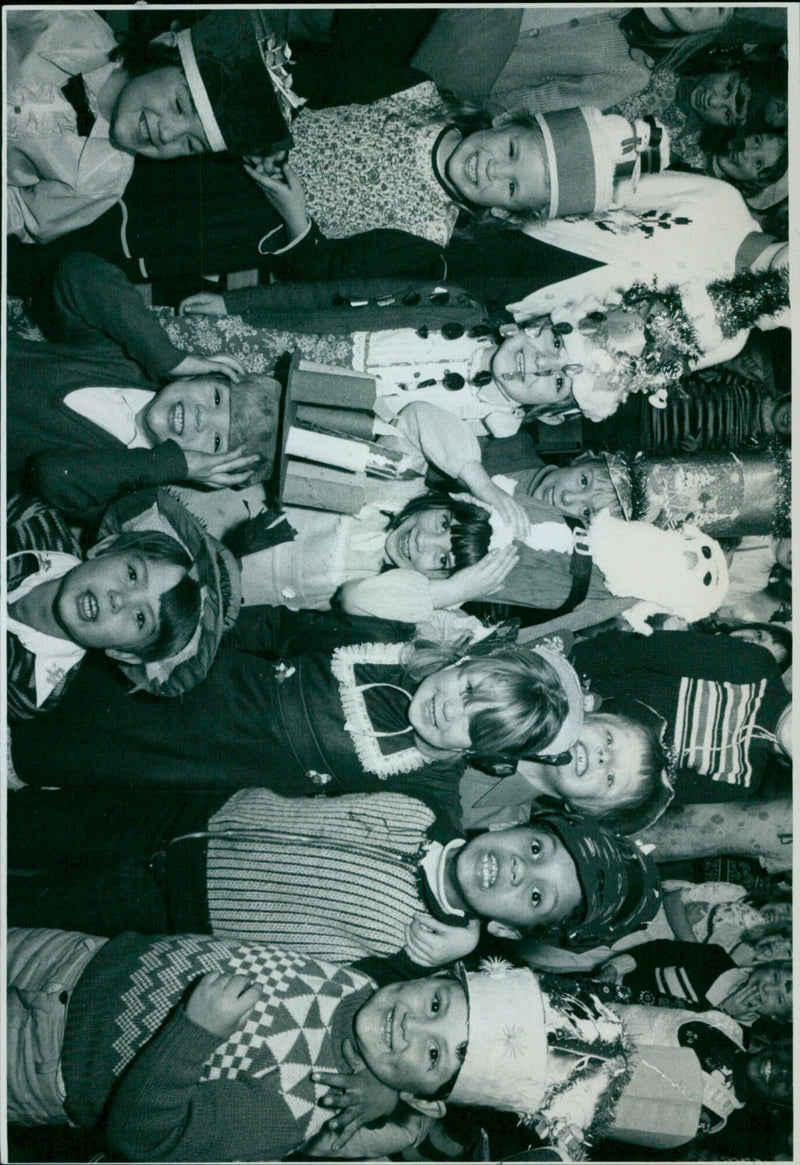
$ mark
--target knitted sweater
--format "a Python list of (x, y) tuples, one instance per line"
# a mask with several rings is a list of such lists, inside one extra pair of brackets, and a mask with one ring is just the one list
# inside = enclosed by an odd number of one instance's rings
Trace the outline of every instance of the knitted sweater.
[(756, 645), (721, 636), (708, 636), (698, 632), (655, 632), (648, 638), (613, 631), (577, 645), (571, 657), (575, 668), (589, 679), (593, 691), (603, 696), (629, 696), (651, 705), (667, 722), (667, 736), (675, 747), (678, 769), (676, 801), (712, 802), (756, 795), (767, 764), (769, 739), (790, 697), (783, 687), (777, 663)]
[(371, 955), (390, 955), (403, 949), (405, 929), (415, 912), (431, 908), (419, 863), (434, 834), (448, 841), (454, 836), (421, 801), (399, 794), (382, 793), (365, 796), (348, 796), (330, 801), (290, 801), (263, 789), (238, 791), (210, 820), (209, 831), (218, 835), (209, 841), (206, 862), (206, 890), (211, 929), (216, 936), (262, 941), (268, 936), (272, 942), (343, 964)]
[[(295, 1149), (320, 1130), (330, 1114), (318, 1102), (327, 1089), (309, 1080), (312, 1069), (348, 1070), (341, 1054), (342, 1040), (352, 1033), (352, 1017), (376, 987), (365, 975), (268, 946), (258, 946), (200, 936), (146, 938), (128, 933), (106, 943), (87, 967), (70, 1000), (62, 1057), (67, 1113), (82, 1126), (97, 1125), (114, 1087), (107, 1128), (110, 1145), (130, 1159), (217, 1160), (278, 1158)], [(262, 987), (263, 995), (241, 1029), (224, 1041), (188, 1020), (180, 1005), (190, 984), (210, 970), (241, 974)]]

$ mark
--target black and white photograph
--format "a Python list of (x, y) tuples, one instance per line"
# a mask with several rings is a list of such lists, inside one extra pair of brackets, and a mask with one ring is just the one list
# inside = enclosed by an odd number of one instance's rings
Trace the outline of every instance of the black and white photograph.
[(790, 123), (800, 125), (800, 4), (684, 5), (112, 5), (103, 7), (4, 6), (3, 470), (2, 960), (7, 1002), (0, 1012), (0, 1160), (16, 1162), (718, 1162), (793, 1161), (792, 286), (800, 165), (789, 157)]

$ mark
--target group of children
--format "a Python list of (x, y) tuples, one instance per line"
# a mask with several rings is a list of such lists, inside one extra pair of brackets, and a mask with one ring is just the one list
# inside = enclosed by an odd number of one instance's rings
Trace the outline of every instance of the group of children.
[[(468, 1159), (480, 1126), (503, 1144), (503, 1112), (522, 1117), (511, 1143), (538, 1159), (584, 1160), (606, 1137), (659, 1151), (717, 1134), (751, 1102), (791, 1103), (791, 908), (779, 888), (760, 907), (745, 886), (667, 878), (662, 863), (709, 851), (681, 814), (708, 807), (748, 859), (775, 852), (790, 832), (791, 632), (780, 622), (714, 622), (748, 559), (741, 536), (767, 535), (787, 587), (788, 447), (781, 437), (711, 469), (702, 451), (666, 465), (603, 451), (603, 433), (635, 406), (674, 411), (686, 378), (753, 359), (753, 331), (788, 328), (788, 247), (751, 214), (788, 164), (779, 82), (713, 53), (748, 44), (776, 54), (787, 29), (751, 10), (678, 8), (571, 16), (554, 10), (250, 10), (130, 15), (121, 37), (94, 11), (9, 12), (7, 67), (9, 290), (31, 290), (7, 347), (8, 1120), (15, 1125), (76, 1125), (99, 1133), (109, 1153), (131, 1160), (261, 1160), (289, 1155)], [(285, 501), (293, 394), (289, 351), (331, 388), (342, 368), (370, 393), (357, 438), (384, 465), (362, 507)], [(703, 171), (686, 171), (688, 131), (729, 130)], [(148, 308), (134, 281), (175, 274), (174, 313)], [(196, 291), (200, 276), (258, 267), (258, 287)], [(567, 464), (546, 451), (568, 421), (587, 451)], [(587, 70), (603, 36), (608, 74)]]

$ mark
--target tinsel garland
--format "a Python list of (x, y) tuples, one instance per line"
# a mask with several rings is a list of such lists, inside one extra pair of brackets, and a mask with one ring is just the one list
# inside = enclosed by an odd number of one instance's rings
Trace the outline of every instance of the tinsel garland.
[(792, 493), (791, 462), (791, 450), (779, 436), (773, 435), (768, 444), (768, 449), (775, 460), (778, 470), (778, 478), (775, 488), (775, 503), (773, 523), (773, 535), (777, 538), (786, 538), (791, 537), (792, 528), (791, 521)]
[[(643, 317), (646, 344), (642, 353), (636, 357), (618, 353), (619, 368), (615, 378), (627, 380), (628, 392), (651, 391), (665, 385), (680, 392), (679, 380), (690, 372), (692, 366), (703, 354), (694, 323), (686, 313), (681, 290), (676, 284), (660, 290), (655, 281), (651, 287), (641, 282), (634, 284), (622, 295), (622, 311), (638, 311)], [(727, 279), (718, 279), (708, 285), (707, 292), (713, 306), (717, 324), (724, 339), (730, 339), (742, 330), (754, 327), (760, 318), (776, 315), (788, 305), (788, 268), (758, 272), (747, 270)]]
[[(547, 1120), (547, 1109), (557, 1097), (572, 1090), (576, 1085), (597, 1071), (597, 1065), (591, 1059), (609, 1062), (623, 1060), (625, 1067), (619, 1067), (609, 1081), (595, 1110), (591, 1122), (582, 1132), (582, 1142), (585, 1147), (600, 1138), (613, 1123), (619, 1096), (633, 1074), (631, 1059), (636, 1047), (620, 1023), (620, 1034), (612, 1040), (601, 1038), (594, 1040), (584, 1039), (565, 1028), (548, 1033), (548, 1045), (559, 1050), (565, 1049), (588, 1058), (587, 1062), (563, 1081), (548, 1089), (546, 1100), (541, 1110), (529, 1123), (543, 1117)], [(591, 982), (539, 972), (541, 987), (548, 992), (551, 1002), (567, 1013), (575, 1012), (576, 1022), (593, 1016), (601, 1020), (604, 1007), (593, 991)]]
[(745, 270), (728, 279), (716, 280), (708, 285), (708, 292), (713, 302), (718, 323), (724, 338), (731, 338), (741, 330), (753, 328), (760, 318), (776, 315), (788, 305), (789, 287), (788, 267), (757, 272)]

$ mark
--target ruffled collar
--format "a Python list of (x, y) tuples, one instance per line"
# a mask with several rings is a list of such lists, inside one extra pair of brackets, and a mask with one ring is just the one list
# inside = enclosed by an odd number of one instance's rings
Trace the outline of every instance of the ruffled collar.
[[(344, 714), (344, 729), (352, 739), (357, 756), (364, 769), (384, 780), (390, 776), (415, 770), (427, 764), (426, 756), (413, 744), (413, 730), (410, 724), (397, 731), (381, 731), (375, 727), (366, 698), (367, 692), (378, 687), (392, 689), (398, 692), (410, 702), (413, 694), (398, 684), (380, 680), (364, 683), (356, 676), (356, 669), (362, 665), (391, 667), (394, 673), (402, 664), (406, 644), (383, 644), (372, 643), (336, 648), (331, 659), (331, 671), (338, 684), (341, 703)], [(390, 742), (408, 734), (409, 745), (391, 749)]]

